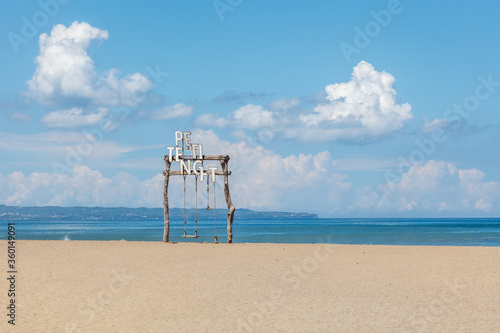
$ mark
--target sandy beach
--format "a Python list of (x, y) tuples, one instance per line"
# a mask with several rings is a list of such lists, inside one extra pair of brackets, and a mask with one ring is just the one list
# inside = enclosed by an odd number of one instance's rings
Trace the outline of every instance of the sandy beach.
[[(294, 332), (500, 332), (500, 248), (470, 247), (426, 247), (301, 244), (167, 244), (158, 242), (96, 241), (17, 241), (16, 305), (16, 327), (7, 324), (7, 311), (9, 282), (4, 277), (0, 285), (3, 309), (1, 332)], [(7, 251), (7, 241), (1, 241), (0, 246)], [(5, 277), (7, 269), (6, 258), (3, 267)]]

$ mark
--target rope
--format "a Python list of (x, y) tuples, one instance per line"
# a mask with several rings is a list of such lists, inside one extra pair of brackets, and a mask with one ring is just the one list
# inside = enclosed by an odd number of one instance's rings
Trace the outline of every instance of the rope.
[(186, 176), (187, 175), (183, 174), (184, 182), (184, 236), (186, 236)]
[(197, 205), (198, 199), (198, 195), (197, 191), (198, 186), (197, 185), (198, 177), (199, 176), (195, 175), (195, 190), (196, 196), (195, 203), (196, 201), (195, 208), (195, 236), (197, 236), (197, 211), (198, 203)]
[(210, 209), (209, 204), (209, 178), (207, 174), (207, 206), (206, 210), (209, 210)]
[(214, 187), (214, 219), (215, 231), (214, 242), (217, 243), (218, 243), (217, 231), (216, 216), (216, 186), (215, 188), (216, 183), (215, 182), (213, 183)]

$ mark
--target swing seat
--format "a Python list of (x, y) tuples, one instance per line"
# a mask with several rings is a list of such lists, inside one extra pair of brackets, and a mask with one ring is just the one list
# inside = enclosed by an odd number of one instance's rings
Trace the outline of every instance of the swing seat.
[(186, 238), (197, 238), (199, 237), (197, 233), (197, 232), (196, 230), (194, 235), (187, 235), (185, 232), (184, 235), (181, 237)]

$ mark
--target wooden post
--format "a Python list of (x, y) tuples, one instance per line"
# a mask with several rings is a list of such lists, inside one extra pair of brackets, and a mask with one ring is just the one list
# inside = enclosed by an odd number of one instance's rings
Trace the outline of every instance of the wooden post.
[(166, 169), (164, 172), (165, 179), (164, 182), (164, 227), (163, 242), (169, 242), (169, 216), (168, 195), (168, 190), (170, 171), (171, 162), (169, 161), (168, 156), (165, 156), (164, 159), (166, 163)]
[[(227, 155), (205, 155), (200, 159), (205, 160), (219, 160), (223, 171), (216, 171), (215, 174), (224, 176), (224, 190), (225, 198), (228, 208), (227, 231), (227, 242), (231, 244), (233, 235), (232, 230), (232, 225), (234, 216), (235, 208), (233, 205), (230, 195), (228, 180), (228, 176), (232, 174), (228, 169), (228, 164), (230, 157)], [(163, 173), (165, 177), (164, 182), (164, 227), (163, 242), (169, 242), (169, 216), (168, 193), (169, 179), (170, 175), (181, 175), (186, 174), (186, 170), (182, 173), (178, 170), (170, 170), (171, 166), (168, 156), (165, 156), (164, 159), (167, 167)]]
[(228, 174), (229, 176), (228, 168), (229, 156), (227, 155), (225, 156), (221, 156), (220, 161), (223, 170), (224, 178), (224, 192), (226, 201), (228, 208), (227, 231), (227, 243), (232, 243), (232, 226), (234, 215), (235, 209), (232, 202), (230, 195), (228, 180)]

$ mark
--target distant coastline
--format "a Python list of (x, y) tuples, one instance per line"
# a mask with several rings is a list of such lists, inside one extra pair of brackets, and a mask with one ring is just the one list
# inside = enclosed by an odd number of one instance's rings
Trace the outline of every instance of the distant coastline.
[[(64, 207), (52, 206), (34, 207), (10, 206), (0, 205), (0, 220), (19, 221), (25, 220), (38, 221), (87, 221), (91, 220), (114, 221), (119, 220), (124, 221), (134, 221), (139, 220), (152, 221), (163, 220), (163, 208), (137, 208), (115, 207), (111, 208), (105, 207)], [(258, 219), (266, 220), (279, 218), (282, 219), (318, 219), (317, 214), (305, 213), (279, 212), (261, 212), (248, 209), (236, 209), (235, 218), (239, 220)], [(213, 210), (199, 209), (197, 213), (199, 219), (213, 219), (214, 215)], [(182, 219), (185, 211), (181, 208), (171, 208), (169, 212), (171, 219)], [(227, 218), (227, 209), (217, 209), (217, 218)], [(186, 209), (186, 216), (190, 218), (194, 217), (196, 213), (195, 209)]]

